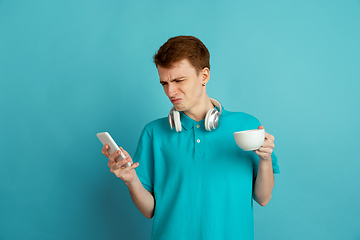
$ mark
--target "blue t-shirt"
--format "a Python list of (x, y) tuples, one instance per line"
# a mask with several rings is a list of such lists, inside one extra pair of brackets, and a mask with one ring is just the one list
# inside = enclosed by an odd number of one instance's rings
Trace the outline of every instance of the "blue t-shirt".
[[(187, 240), (254, 239), (253, 201), (252, 196), (254, 176), (256, 177), (259, 158), (253, 151), (245, 152), (236, 145), (233, 134), (234, 132), (253, 129), (257, 129), (261, 124), (255, 117), (244, 113), (227, 111), (223, 109), (221, 126), (217, 130), (205, 131), (204, 120), (197, 122), (187, 116), (181, 112), (182, 132), (171, 130), (167, 118), (158, 119), (146, 125), (141, 135), (133, 161), (141, 163), (136, 171), (141, 182), (147, 190), (154, 193), (156, 203), (155, 207), (152, 234), (152, 240)], [(276, 155), (272, 153), (273, 172), (279, 173)]]

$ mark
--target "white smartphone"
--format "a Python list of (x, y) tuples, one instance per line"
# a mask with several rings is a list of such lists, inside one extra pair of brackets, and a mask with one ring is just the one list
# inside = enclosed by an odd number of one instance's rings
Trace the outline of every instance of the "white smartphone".
[[(109, 145), (109, 149), (108, 150), (110, 154), (114, 153), (114, 152), (119, 150), (121, 151), (121, 155), (116, 158), (115, 161), (118, 162), (126, 158), (122, 151), (120, 150), (118, 146), (108, 132), (100, 132), (102, 133), (97, 133), (97, 136), (99, 140), (100, 140), (103, 145), (107, 144)], [(130, 162), (127, 163), (122, 166), (128, 167), (132, 166)]]

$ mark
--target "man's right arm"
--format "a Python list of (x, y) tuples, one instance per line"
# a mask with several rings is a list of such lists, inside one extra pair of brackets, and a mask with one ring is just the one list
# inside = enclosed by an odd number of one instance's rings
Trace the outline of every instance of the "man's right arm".
[[(145, 189), (139, 179), (136, 173), (135, 168), (139, 166), (139, 163), (133, 163), (132, 159), (128, 153), (122, 148), (120, 148), (126, 157), (126, 158), (116, 163), (116, 157), (120, 156), (122, 152), (117, 151), (110, 155), (108, 151), (109, 148), (108, 145), (104, 145), (102, 152), (108, 159), (108, 165), (111, 172), (115, 174), (118, 178), (122, 179), (127, 186), (128, 186), (131, 197), (134, 203), (143, 215), (148, 218), (152, 218), (154, 214), (155, 200), (153, 194)], [(124, 167), (124, 163), (125, 164), (129, 162), (131, 163), (131, 167)]]
[(135, 172), (135, 176), (133, 181), (130, 183), (125, 185), (127, 185), (128, 186), (131, 197), (133, 201), (142, 214), (149, 219), (153, 217), (154, 213), (155, 204), (155, 200), (153, 194), (145, 189), (141, 183)]

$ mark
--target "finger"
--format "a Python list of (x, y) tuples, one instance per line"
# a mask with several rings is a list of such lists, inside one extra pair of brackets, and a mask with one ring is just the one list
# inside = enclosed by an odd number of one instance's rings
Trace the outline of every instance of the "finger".
[(265, 160), (270, 158), (272, 156), (270, 154), (264, 153), (260, 153), (259, 155), (258, 153), (258, 157), (261, 159), (264, 159)]
[(123, 165), (127, 163), (123, 163), (121, 160), (120, 162), (115, 162), (112, 164), (111, 164), (110, 168), (110, 172), (114, 173), (118, 171), (126, 168), (126, 165)]
[(262, 154), (259, 149), (255, 150), (254, 149), (254, 153), (258, 155)]
[(266, 140), (266, 142), (265, 140), (261, 146), (261, 148), (274, 148), (275, 146), (274, 142), (270, 141), (271, 140)]
[(264, 142), (274, 142), (275, 138), (273, 135), (266, 133), (265, 135)]
[(120, 148), (120, 149), (124, 154), (126, 157), (130, 156), (128, 152), (121, 147)]
[(111, 163), (116, 163), (116, 160), (115, 159), (119, 156), (121, 155), (121, 151), (119, 150), (117, 151), (116, 151), (109, 156), (109, 161), (113, 162)]
[(129, 163), (129, 159), (125, 158), (126, 159), (123, 159), (116, 163), (112, 165), (112, 168), (115, 170), (119, 168), (126, 168), (127, 166), (128, 161)]
[(139, 165), (139, 163), (137, 162), (133, 164), (129, 167), (127, 167), (129, 170), (137, 168)]
[(265, 139), (270, 139), (268, 140), (274, 141), (275, 139), (276, 138), (272, 135), (266, 132), (265, 133)]
[(121, 150), (125, 156), (128, 162), (133, 163), (132, 159), (129, 153), (121, 147), (120, 148)]
[(118, 177), (122, 179), (126, 173), (132, 170), (133, 169), (137, 168), (139, 165), (138, 161), (137, 163), (135, 163), (128, 167), (124, 168), (119, 168), (113, 171), (112, 172)]
[(107, 157), (109, 157), (109, 155), (110, 155), (108, 151), (109, 147), (108, 144), (105, 144), (103, 147), (101, 152), (103, 152), (101, 153)]
[(130, 166), (129, 166), (124, 165), (126, 166), (120, 169), (125, 169), (126, 170), (125, 173), (129, 171), (138, 167), (139, 165), (139, 163), (137, 162), (133, 164)]
[(268, 159), (271, 155), (271, 153), (269, 152), (264, 152), (263, 149), (257, 149), (259, 150), (255, 150), (254, 153), (257, 154), (260, 159)]
[[(265, 140), (268, 139), (272, 141), (276, 140), (275, 139), (275, 137), (274, 136), (270, 134), (265, 131)], [(265, 128), (261, 125), (257, 128), (259, 129), (263, 129)]]
[(260, 147), (257, 151), (261, 154), (271, 154), (273, 151), (273, 149), (271, 148)]

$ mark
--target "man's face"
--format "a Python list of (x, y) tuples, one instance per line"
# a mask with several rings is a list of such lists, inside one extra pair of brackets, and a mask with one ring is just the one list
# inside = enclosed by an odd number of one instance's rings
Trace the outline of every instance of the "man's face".
[(199, 72), (199, 75), (196, 70), (190, 63), (187, 59), (185, 59), (178, 62), (174, 63), (171, 68), (164, 68), (158, 65), (158, 71), (160, 82), (163, 86), (165, 93), (168, 97), (176, 109), (176, 110), (185, 112), (190, 112), (200, 106), (197, 106), (202, 103), (201, 99), (206, 95), (206, 89), (203, 85), (203, 83), (207, 83), (209, 79), (209, 70), (206, 68)]

